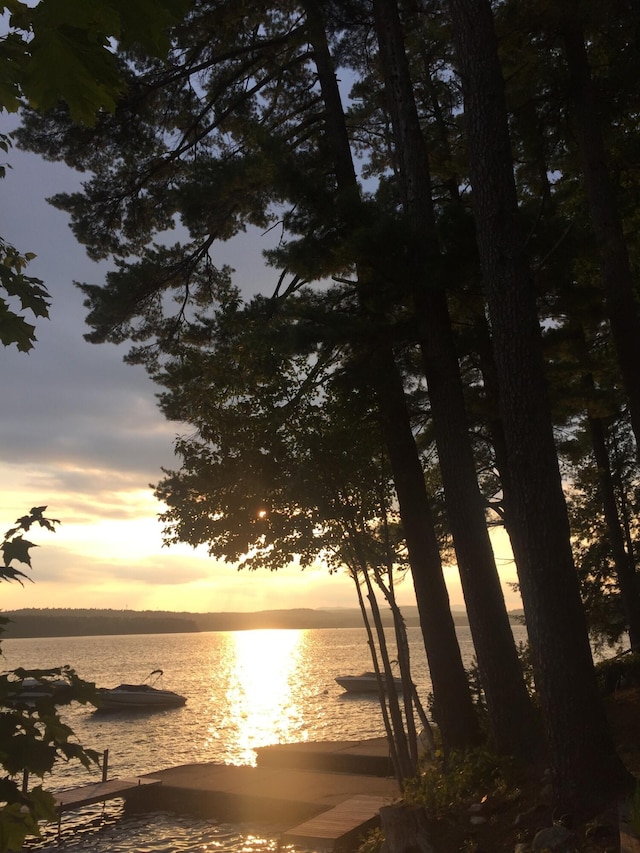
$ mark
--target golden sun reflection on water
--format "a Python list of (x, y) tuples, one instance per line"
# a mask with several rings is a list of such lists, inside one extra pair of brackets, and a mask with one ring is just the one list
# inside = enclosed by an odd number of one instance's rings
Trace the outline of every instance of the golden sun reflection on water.
[(230, 635), (230, 668), (227, 692), (228, 712), (231, 718), (225, 721), (228, 729), (235, 729), (239, 763), (255, 763), (254, 747), (287, 742), (293, 739), (303, 739), (298, 729), (303, 714), (299, 703), (300, 667), (304, 631), (292, 630), (254, 630), (237, 632)]

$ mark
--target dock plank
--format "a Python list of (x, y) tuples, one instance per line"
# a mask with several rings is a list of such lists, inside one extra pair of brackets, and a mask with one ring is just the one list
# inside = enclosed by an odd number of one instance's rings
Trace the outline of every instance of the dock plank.
[(330, 850), (339, 845), (340, 841), (358, 831), (365, 831), (378, 816), (379, 809), (389, 801), (381, 796), (359, 795), (350, 798), (332, 808), (285, 832), (282, 839), (286, 843), (318, 848), (324, 850)]
[(160, 785), (162, 780), (150, 777), (135, 777), (137, 778), (114, 779), (103, 782), (89, 784), (55, 793), (56, 807), (60, 813), (110, 799), (124, 796), (128, 792), (141, 786)]

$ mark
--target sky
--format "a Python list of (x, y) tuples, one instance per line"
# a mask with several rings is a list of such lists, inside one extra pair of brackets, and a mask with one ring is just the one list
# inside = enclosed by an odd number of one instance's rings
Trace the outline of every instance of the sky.
[[(164, 547), (158, 514), (162, 509), (150, 487), (162, 478), (161, 467), (172, 468), (179, 466), (172, 447), (180, 426), (166, 421), (155, 405), (155, 388), (142, 367), (123, 364), (126, 346), (88, 344), (82, 337), (87, 331), (81, 293), (72, 282), (102, 283), (108, 265), (92, 262), (72, 235), (66, 214), (47, 204), (46, 197), (76, 187), (82, 177), (59, 165), (13, 148), (3, 160), (11, 166), (0, 186), (0, 235), (21, 251), (37, 253), (26, 272), (43, 279), (52, 297), (50, 319), (37, 320), (37, 344), (29, 354), (19, 353), (15, 347), (0, 349), (0, 531), (4, 531), (33, 506), (48, 506), (46, 516), (61, 520), (55, 534), (36, 528), (27, 537), (39, 546), (32, 551), (32, 584), (3, 584), (0, 610), (28, 607), (77, 607), (201, 612), (240, 611), (296, 607), (357, 607), (352, 581), (345, 576), (329, 574), (322, 565), (310, 570), (287, 566), (275, 573), (238, 571), (234, 565), (218, 562), (189, 546)], [(269, 246), (269, 237), (256, 231), (214, 248), (214, 264), (228, 264), (237, 270), (233, 278), (247, 296), (258, 291), (272, 293), (278, 274), (264, 264), (261, 252)], [(509, 609), (521, 606), (508, 584), (515, 579), (508, 546), (503, 536), (493, 540)], [(464, 604), (456, 568), (444, 570), (452, 605)], [(415, 604), (410, 581), (397, 589), (400, 604)], [(0, 117), (0, 133), (11, 125)]]

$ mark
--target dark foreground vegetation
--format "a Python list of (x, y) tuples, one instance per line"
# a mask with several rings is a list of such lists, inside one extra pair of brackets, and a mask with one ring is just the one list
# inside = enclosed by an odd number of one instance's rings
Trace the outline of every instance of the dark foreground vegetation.
[[(526, 766), (495, 755), (482, 748), (454, 758), (443, 771), (439, 762), (429, 765), (410, 785), (405, 797), (411, 811), (424, 815), (424, 822), (419, 823), (422, 838), (437, 853), (527, 853), (532, 850), (561, 850), (573, 853), (617, 853), (621, 850), (634, 851), (640, 829), (640, 798), (635, 797), (635, 807), (628, 808), (623, 798), (612, 797), (597, 809), (589, 808), (559, 813), (555, 804), (549, 771), (542, 755)], [(627, 769), (636, 776), (640, 776), (640, 664), (636, 659), (632, 668), (635, 673), (628, 686), (609, 691), (606, 687), (605, 673), (598, 673), (608, 722), (617, 751)], [(361, 848), (361, 853), (379, 853), (382, 834), (375, 831)], [(621, 826), (623, 837), (628, 833), (627, 846), (621, 848)]]
[[(70, 5), (44, 0), (32, 10), (16, 5), (4, 74), (10, 109), (25, 106), (18, 144), (85, 173), (82, 190), (53, 197), (92, 258), (111, 262), (105, 281), (82, 283), (92, 343), (132, 343), (127, 360), (147, 368), (165, 416), (187, 427), (175, 443), (178, 465), (156, 484), (167, 541), (207, 547), (212, 556), (258, 571), (323, 561), (353, 578), (376, 666), (390, 676), (378, 597), (392, 613), (405, 691), (381, 703), (398, 781), (408, 792), (419, 768), (413, 710), (430, 726), (411, 684), (405, 625), (393, 595), (398, 574), (411, 575), (433, 687), (432, 712), (447, 774), (480, 750), (522, 766), (545, 765), (554, 816), (596, 814), (633, 790), (636, 781), (617, 744), (592, 660), (590, 638), (640, 649), (638, 566), (640, 394), (638, 59), (640, 8), (635, 1), (551, 3), (534, 0), (286, 0), (268, 4), (233, 0), (147, 1), (140, 15), (135, 3), (105, 2), (112, 15), (63, 17)], [(529, 637), (526, 669), (514, 641), (488, 532), (500, 524), (510, 538)], [(218, 245), (245, 232), (272, 237), (262, 281), (233, 281), (233, 271), (216, 263)], [(458, 566), (476, 656), (482, 714), (463, 666), (442, 569), (444, 558)], [(42, 310), (43, 289), (21, 273), (27, 259), (2, 246), (2, 286), (35, 313)], [(78, 62), (64, 80), (82, 83), (81, 98), (67, 85), (57, 93), (41, 49), (44, 34)], [(135, 25), (153, 19), (148, 6), (161, 8), (161, 34)]]

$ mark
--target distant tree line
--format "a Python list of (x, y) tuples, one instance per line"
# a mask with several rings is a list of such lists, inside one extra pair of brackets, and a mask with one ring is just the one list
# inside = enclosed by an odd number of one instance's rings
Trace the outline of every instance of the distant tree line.
[[(4, 638), (92, 636), (163, 633), (188, 633), (210, 631), (230, 631), (263, 629), (362, 628), (361, 612), (354, 608), (335, 610), (290, 609), (251, 612), (177, 613), (157, 611), (104, 610), (98, 609), (46, 609), (28, 608), (2, 613), (7, 620)], [(456, 624), (465, 625), (469, 622), (464, 615), (455, 614)], [(407, 625), (418, 625), (418, 616), (407, 615)], [(392, 619), (389, 614), (382, 618), (385, 625), (392, 625)]]
[(132, 613), (113, 613), (97, 612), (91, 615), (77, 615), (70, 611), (49, 613), (34, 611), (19, 611), (4, 614), (10, 619), (5, 632), (5, 638), (31, 637), (62, 637), (131, 634), (193, 632), (199, 630), (191, 620), (160, 616), (149, 618)]

